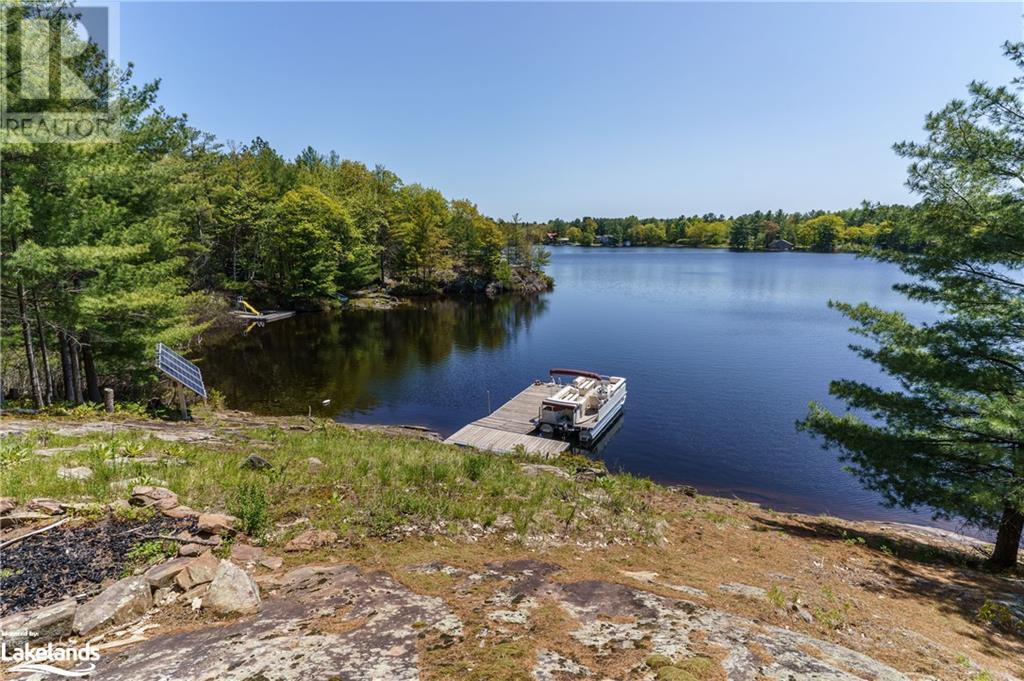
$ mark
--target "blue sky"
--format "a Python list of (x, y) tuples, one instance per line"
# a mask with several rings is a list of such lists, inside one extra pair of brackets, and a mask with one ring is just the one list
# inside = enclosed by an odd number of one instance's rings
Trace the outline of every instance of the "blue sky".
[(1021, 40), (1022, 3), (661, 3), (649, 4), (569, 3), (171, 3), (126, 2), (121, 5), (121, 59), (134, 62), (139, 79), (162, 78), (161, 103), (172, 113), (187, 112), (195, 125), (224, 139), (244, 142), (260, 135), (289, 158), (308, 144), (369, 164), (383, 163), (408, 181), (436, 187), (452, 198), (470, 197), (488, 214), (505, 218), (518, 211), (525, 219), (603, 215), (669, 216), (709, 212), (738, 213), (758, 208), (795, 210), (842, 208), (866, 200), (911, 201), (903, 185), (905, 162), (890, 151), (893, 141), (920, 138), (924, 114), (963, 94), (971, 78), (1003, 83), (1015, 75), (999, 49), (1002, 40)]

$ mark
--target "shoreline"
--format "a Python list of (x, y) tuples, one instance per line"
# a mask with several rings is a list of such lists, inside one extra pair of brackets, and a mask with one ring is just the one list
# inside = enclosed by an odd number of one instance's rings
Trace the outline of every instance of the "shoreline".
[[(219, 411), (202, 420), (187, 422), (126, 417), (91, 421), (62, 417), (17, 414), (12, 416), (6, 410), (0, 413), (0, 437), (28, 434), (39, 428), (39, 424), (56, 425), (51, 431), (58, 435), (75, 437), (124, 431), (142, 433), (168, 442), (216, 443), (226, 436), (238, 435), (248, 429), (268, 427), (286, 430), (311, 432), (318, 422), (328, 422), (342, 428), (443, 444), (443, 434), (428, 427), (408, 424), (369, 424), (295, 415), (269, 416), (234, 410)], [(834, 513), (799, 510), (792, 507), (774, 506), (768, 498), (757, 499), (755, 494), (744, 495), (708, 486), (695, 485), (685, 482), (669, 482), (650, 479), (651, 483), (664, 490), (692, 490), (697, 494), (729, 503), (736, 502), (750, 505), (768, 512), (861, 525), (943, 542), (952, 547), (963, 549), (993, 545), (982, 537), (955, 531), (946, 527), (893, 519), (881, 519)], [(608, 471), (609, 475), (633, 475), (626, 471)], [(604, 461), (586, 458), (592, 463), (604, 467)], [(565, 454), (567, 460), (579, 459), (579, 455)], [(483, 452), (487, 455), (499, 457), (506, 455)], [(456, 445), (449, 445), (460, 450), (470, 451)], [(538, 463), (546, 462), (537, 458)]]
[[(476, 452), (438, 443), (431, 433), (413, 428), (351, 427), (322, 419), (197, 411), (194, 423), (142, 420), (0, 419), (5, 448), (3, 519), (5, 607), (0, 629), (18, 632), (45, 618), (47, 640), (103, 641), (99, 675), (128, 681), (143, 671), (184, 679), (195, 660), (226, 659), (222, 678), (255, 678), (265, 661), (236, 642), (250, 639), (275, 651), (313, 653), (326, 644), (339, 659), (391, 664), (400, 652), (407, 678), (561, 678), (550, 669), (586, 668), (610, 677), (702, 681), (751, 677), (748, 667), (796, 677), (811, 669), (824, 670), (836, 678), (940, 678), (952, 681), (1017, 680), (1023, 675), (1024, 643), (1014, 632), (1024, 616), (1019, 572), (985, 571), (977, 542), (928, 528), (771, 511), (753, 503), (701, 495), (693, 487), (667, 487), (628, 475), (606, 473), (581, 456), (567, 455), (549, 460)], [(303, 679), (323, 671), (314, 654), (295, 656)], [(404, 632), (401, 646), (387, 633)], [(866, 672), (851, 677), (848, 664)]]

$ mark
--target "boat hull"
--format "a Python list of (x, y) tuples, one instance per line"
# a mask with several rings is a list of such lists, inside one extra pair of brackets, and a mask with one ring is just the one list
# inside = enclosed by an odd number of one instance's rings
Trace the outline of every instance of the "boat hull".
[(605, 405), (602, 405), (597, 422), (591, 428), (581, 428), (579, 432), (579, 437), (582, 442), (591, 442), (596, 440), (611, 424), (622, 411), (626, 401), (627, 393), (626, 386), (622, 386)]

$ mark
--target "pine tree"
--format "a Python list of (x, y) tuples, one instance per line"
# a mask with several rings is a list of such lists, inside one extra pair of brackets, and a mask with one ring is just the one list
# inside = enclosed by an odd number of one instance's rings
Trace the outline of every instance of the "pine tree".
[[(865, 485), (881, 492), (889, 503), (909, 507), (928, 506), (939, 516), (957, 516), (996, 532), (996, 545), (988, 562), (998, 568), (1016, 565), (1024, 519), (1024, 193), (1021, 186), (1024, 151), (1024, 101), (1021, 96), (1022, 76), (1006, 88), (972, 82), (967, 101), (955, 100), (926, 119), (926, 142), (896, 144), (896, 151), (912, 160), (907, 184), (923, 197), (921, 235), (926, 244), (919, 255), (882, 251), (876, 257), (896, 263), (915, 280), (896, 288), (911, 299), (937, 306), (936, 321), (914, 325), (902, 314), (865, 305), (834, 304), (856, 324), (854, 331), (873, 342), (853, 348), (897, 380), (900, 389), (889, 390), (852, 380), (833, 381), (830, 392), (856, 411), (839, 416), (814, 403), (802, 426), (823, 436), (827, 445), (838, 448)], [(1006, 54), (1024, 72), (1024, 45), (1007, 43)]]

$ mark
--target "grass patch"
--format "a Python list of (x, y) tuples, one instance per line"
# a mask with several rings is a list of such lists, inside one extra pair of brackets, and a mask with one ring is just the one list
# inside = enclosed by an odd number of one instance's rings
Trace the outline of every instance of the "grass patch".
[[(432, 442), (370, 431), (326, 425), (306, 433), (275, 428), (256, 429), (226, 445), (169, 443), (130, 432), (67, 438), (36, 431), (4, 443), (10, 453), (0, 471), (0, 483), (6, 494), (22, 499), (38, 497), (104, 502), (127, 497), (133, 484), (161, 484), (178, 493), (181, 502), (199, 510), (227, 510), (240, 518), (244, 532), (258, 538), (277, 523), (306, 516), (314, 527), (331, 529), (353, 541), (366, 537), (392, 538), (400, 534), (452, 534), (513, 529), (520, 534), (584, 535), (607, 541), (644, 541), (656, 539), (658, 519), (647, 502), (654, 484), (628, 475), (612, 475), (592, 481), (579, 481), (548, 475), (526, 475), (518, 465), (525, 457), (484, 453)], [(250, 471), (239, 466), (252, 451), (252, 439), (265, 443), (259, 452), (275, 466), (272, 471)], [(58, 466), (90, 466), (94, 475), (88, 480), (62, 480), (55, 475)], [(90, 447), (41, 457), (25, 453), (34, 448), (84, 444)], [(324, 465), (312, 468), (306, 460), (317, 457)], [(572, 467), (572, 459), (555, 463)]]
[(173, 542), (158, 540), (149, 540), (140, 543), (130, 549), (126, 555), (126, 562), (122, 576), (131, 576), (138, 568), (154, 564), (176, 555), (178, 546)]

